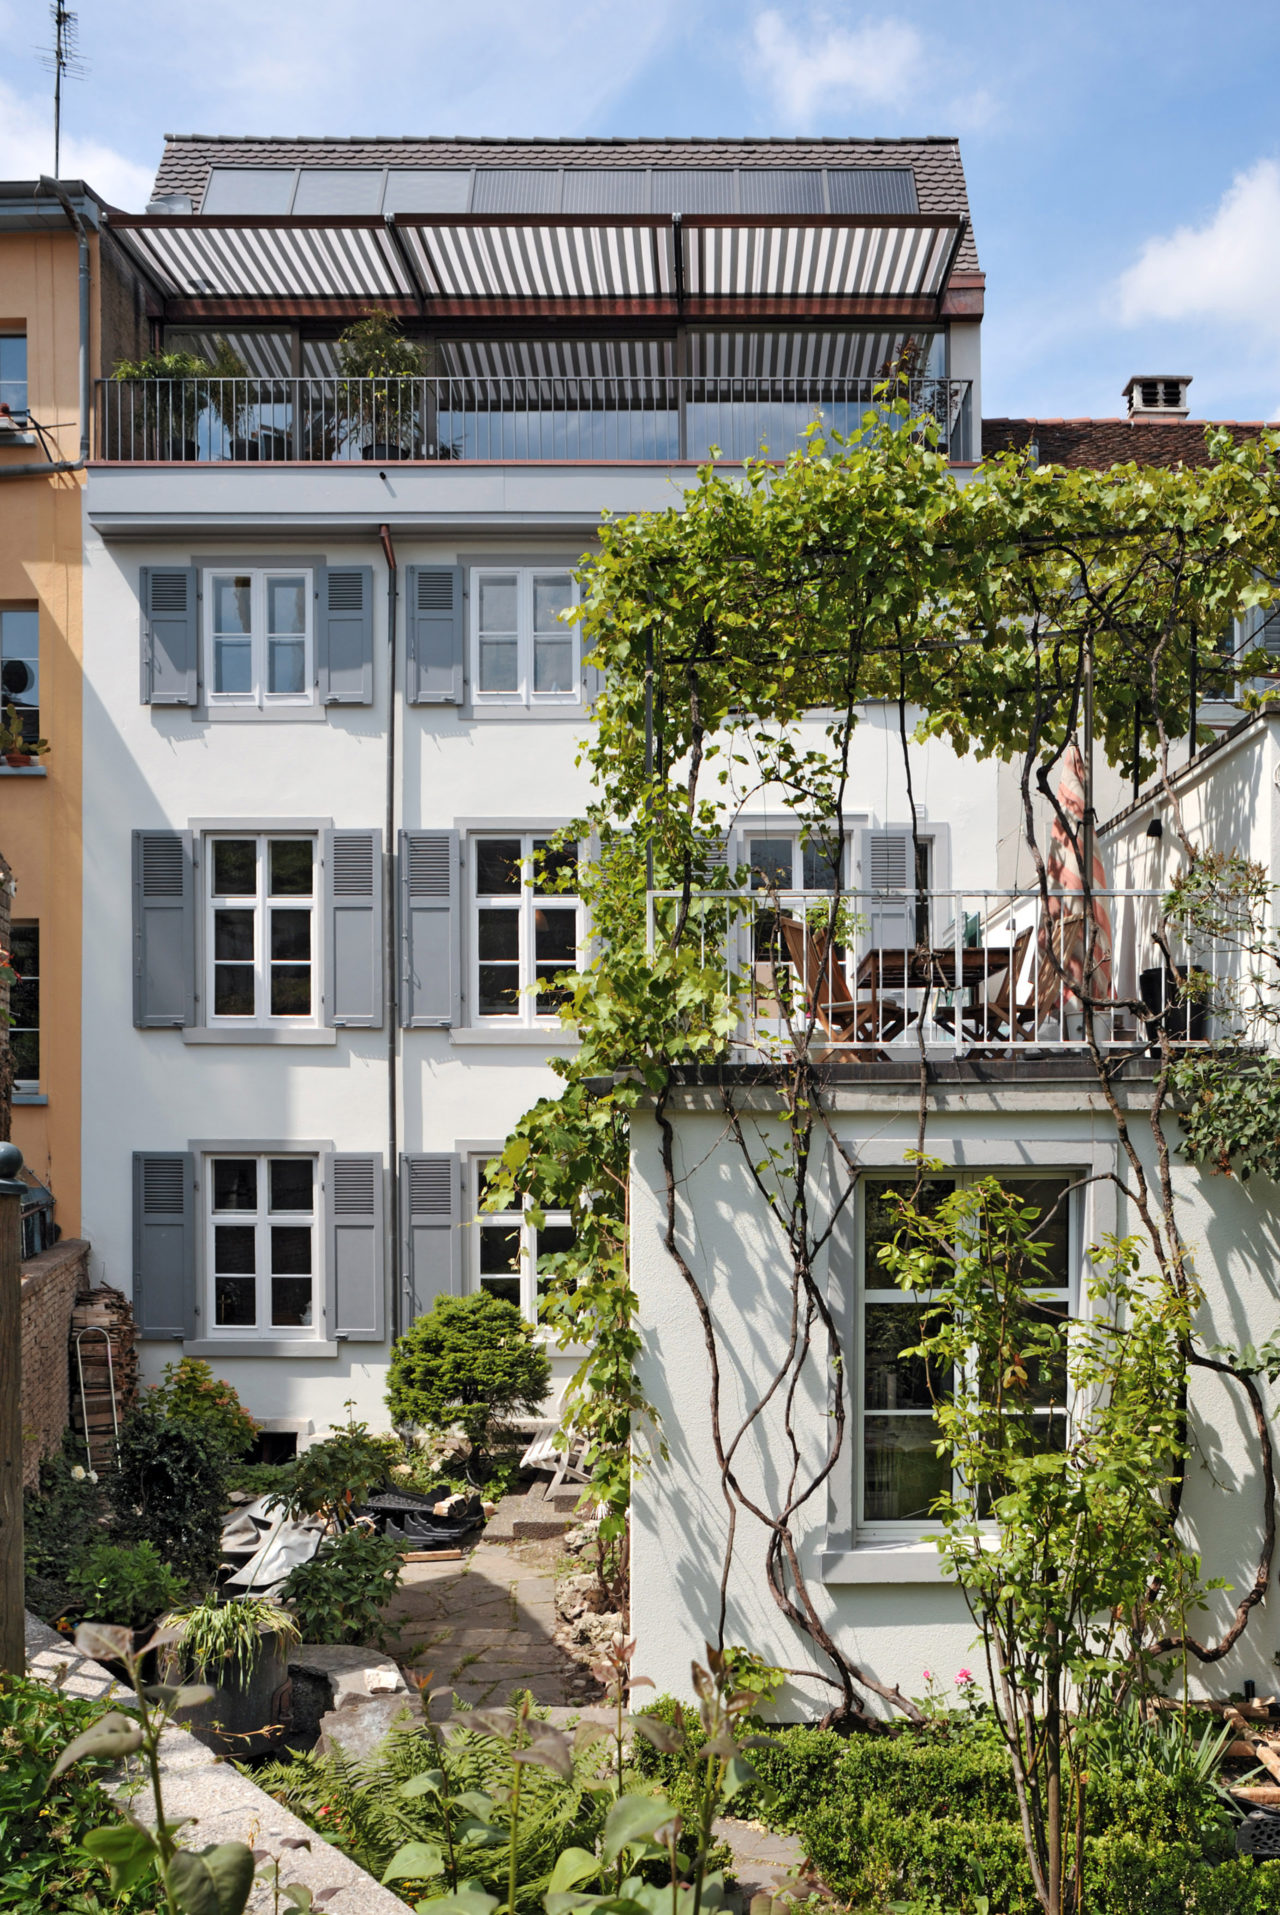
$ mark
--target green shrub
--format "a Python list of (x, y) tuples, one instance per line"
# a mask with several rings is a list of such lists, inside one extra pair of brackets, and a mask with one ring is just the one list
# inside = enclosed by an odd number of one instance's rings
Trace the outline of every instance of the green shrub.
[(332, 1427), (329, 1437), (310, 1445), (291, 1465), (270, 1500), (297, 1521), (319, 1514), (340, 1524), (348, 1519), (349, 1504), (365, 1502), (371, 1492), (387, 1483), (390, 1464), (399, 1447), (394, 1438), (371, 1435), (364, 1423), (353, 1422)]
[(303, 1640), (313, 1643), (362, 1643), (379, 1639), (383, 1632), (381, 1610), (400, 1582), (404, 1562), (398, 1543), (361, 1527), (352, 1527), (324, 1546), (317, 1556), (292, 1570), (281, 1589), (281, 1599), (291, 1607)]
[(5, 1676), (0, 1679), (0, 1910), (35, 1915), (35, 1911), (74, 1911), (76, 1915), (147, 1915), (164, 1907), (163, 1894), (155, 1880), (118, 1893), (108, 1891), (105, 1868), (85, 1851), (80, 1840), (89, 1830), (124, 1820), (97, 1781), (112, 1769), (111, 1761), (87, 1758), (49, 1784), (50, 1772), (65, 1745), (111, 1707), (76, 1699), (38, 1682)]
[[(59, 1454), (41, 1461), (38, 1488), (24, 1492), (24, 1567), (29, 1586), (28, 1604), (42, 1614), (57, 1613), (61, 1606), (55, 1592), (62, 1590), (64, 1602), (68, 1574), (73, 1557), (101, 1536), (107, 1498), (101, 1485), (92, 1480), (85, 1466), (83, 1449), (68, 1432)], [(32, 1602), (30, 1584), (40, 1583), (39, 1602)]]
[(83, 1550), (71, 1563), (68, 1580), (74, 1602), (85, 1619), (115, 1623), (131, 1629), (141, 1629), (152, 1624), (181, 1597), (183, 1585), (149, 1541), (121, 1544), (103, 1540)]
[(109, 1482), (116, 1532), (121, 1541), (152, 1541), (161, 1557), (187, 1582), (206, 1582), (213, 1576), (219, 1560), (225, 1489), (220, 1452), (199, 1426), (166, 1417), (161, 1406), (145, 1396), (131, 1409), (122, 1429), (118, 1467)]
[(243, 1408), (233, 1387), (215, 1376), (207, 1362), (186, 1356), (177, 1363), (166, 1366), (161, 1383), (148, 1391), (146, 1400), (169, 1420), (176, 1420), (197, 1428), (205, 1436), (208, 1447), (226, 1470), (241, 1459), (257, 1440), (257, 1423)]
[(440, 1430), (459, 1424), (478, 1453), (495, 1448), (511, 1419), (538, 1413), (550, 1385), (550, 1363), (533, 1327), (524, 1321), (516, 1305), (484, 1292), (463, 1298), (443, 1296), (393, 1344), (387, 1398), (394, 1422)]

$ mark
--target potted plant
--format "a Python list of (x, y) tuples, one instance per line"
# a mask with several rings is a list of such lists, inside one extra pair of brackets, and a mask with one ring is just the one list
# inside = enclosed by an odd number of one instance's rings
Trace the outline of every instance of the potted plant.
[(50, 748), (47, 740), (39, 737), (28, 737), (24, 730), (24, 715), (17, 706), (10, 704), (4, 707), (3, 719), (0, 723), (0, 756), (9, 767), (20, 769), (30, 767), (38, 757), (47, 754)]
[(109, 426), (115, 430), (108, 435), (124, 440), (126, 417), (130, 422), (127, 452), (122, 442), (112, 449), (120, 456), (150, 456), (167, 460), (193, 461), (198, 457), (197, 434), (199, 419), (210, 403), (209, 381), (214, 371), (203, 357), (183, 351), (153, 353), (141, 359), (118, 361), (111, 378), (116, 382), (132, 382), (127, 404), (116, 403)]
[(195, 1708), (188, 1724), (198, 1738), (222, 1754), (253, 1755), (281, 1738), (287, 1706), (288, 1655), (299, 1639), (298, 1623), (291, 1614), (269, 1598), (248, 1596), (224, 1600), (215, 1592), (196, 1605), (170, 1613), (164, 1620), (166, 1630), (182, 1631), (180, 1639), (168, 1652), (170, 1679), (209, 1684), (215, 1692), (208, 1702)]
[(425, 353), (421, 343), (406, 337), (387, 313), (372, 308), (345, 330), (338, 340), (338, 362), (343, 381), (340, 391), (340, 404), (348, 443), (359, 444), (364, 460), (375, 461), (412, 457), (419, 438), (419, 418), (424, 396)]

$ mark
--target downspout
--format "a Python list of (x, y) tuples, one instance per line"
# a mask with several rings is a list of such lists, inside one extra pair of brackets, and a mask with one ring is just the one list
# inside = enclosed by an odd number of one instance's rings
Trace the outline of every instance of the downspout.
[(40, 176), (38, 189), (47, 190), (57, 198), (78, 236), (79, 268), (79, 363), (80, 451), (78, 459), (71, 461), (26, 462), (0, 465), (0, 477), (46, 476), (83, 470), (88, 460), (90, 447), (89, 409), (90, 405), (89, 346), (90, 320), (90, 259), (87, 227), (60, 182), (47, 176)]
[(396, 688), (397, 561), (389, 526), (383, 523), (378, 530), (387, 566), (387, 675), (388, 697), (385, 812), (384, 881), (384, 971), (388, 1037), (387, 1044), (389, 1180), (391, 1243), (392, 1339), (399, 1336), (402, 1325), (402, 1294), (398, 1152), (399, 1053), (398, 980), (396, 963), (395, 810), (396, 753), (395, 746)]

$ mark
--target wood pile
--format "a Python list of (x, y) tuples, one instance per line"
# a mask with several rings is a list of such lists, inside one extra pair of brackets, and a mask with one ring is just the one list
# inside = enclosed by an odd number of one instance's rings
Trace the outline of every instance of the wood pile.
[[(101, 1473), (115, 1466), (114, 1438), (115, 1420), (122, 1422), (137, 1393), (136, 1328), (129, 1300), (119, 1291), (105, 1285), (84, 1294), (77, 1300), (71, 1321), (69, 1350), (71, 1418), (73, 1430), (83, 1445), (86, 1429), (93, 1468)], [(83, 1370), (84, 1402), (82, 1411), (80, 1378)], [(111, 1390), (114, 1382), (115, 1414), (113, 1419)], [(107, 1337), (110, 1341), (111, 1363), (108, 1367)], [(79, 1363), (77, 1359), (77, 1335), (86, 1332), (79, 1339)]]

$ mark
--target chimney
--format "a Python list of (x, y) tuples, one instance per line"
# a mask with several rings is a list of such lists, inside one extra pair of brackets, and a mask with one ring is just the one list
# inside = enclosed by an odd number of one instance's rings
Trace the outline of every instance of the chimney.
[(1186, 419), (1189, 411), (1187, 389), (1192, 381), (1191, 375), (1144, 375), (1131, 378), (1124, 389), (1130, 423), (1139, 424), (1177, 423)]

